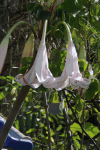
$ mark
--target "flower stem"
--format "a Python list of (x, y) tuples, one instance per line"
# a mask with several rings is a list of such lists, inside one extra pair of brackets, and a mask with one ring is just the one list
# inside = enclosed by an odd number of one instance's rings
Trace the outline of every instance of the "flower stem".
[(65, 28), (67, 33), (68, 33), (68, 42), (72, 41), (72, 38), (69, 27), (68, 26), (66, 23), (67, 22), (61, 21), (59, 21), (56, 25), (54, 29), (51, 33), (50, 38), (56, 31), (56, 30), (60, 24), (63, 24)]

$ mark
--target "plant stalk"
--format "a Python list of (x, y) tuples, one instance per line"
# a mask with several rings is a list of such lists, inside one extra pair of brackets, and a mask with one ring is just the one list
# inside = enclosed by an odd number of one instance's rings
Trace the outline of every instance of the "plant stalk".
[[(83, 112), (83, 129), (85, 125), (85, 102), (84, 100)], [(84, 131), (82, 130), (81, 142), (80, 149), (81, 150), (82, 150), (83, 143), (84, 137)]]
[(49, 150), (51, 150), (51, 143), (50, 130), (49, 117), (48, 112), (48, 108), (47, 99), (46, 92), (43, 93), (44, 100), (44, 104), (46, 115), (46, 119), (48, 132), (48, 140)]

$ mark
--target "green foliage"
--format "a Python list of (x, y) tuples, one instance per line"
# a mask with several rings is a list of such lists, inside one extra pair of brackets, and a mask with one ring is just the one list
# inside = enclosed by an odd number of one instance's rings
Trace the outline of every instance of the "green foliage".
[(79, 19), (79, 24), (83, 26), (87, 25), (88, 21), (87, 23), (86, 19), (82, 18)]
[(78, 61), (80, 71), (82, 72), (86, 70), (87, 66), (87, 62), (85, 60), (81, 59)]
[(93, 71), (94, 75), (95, 75), (100, 72), (100, 64), (96, 63), (98, 64), (94, 64), (93, 69)]
[(90, 72), (88, 70), (84, 70), (86, 71), (84, 72), (85, 74), (85, 76), (88, 80), (90, 76)]
[(65, 0), (59, 7), (60, 9), (64, 9), (68, 11), (70, 13), (74, 13), (78, 12), (79, 9), (82, 8), (82, 5), (80, 0), (79, 0), (76, 2), (75, 0), (71, 0), (69, 1)]
[(98, 122), (100, 122), (100, 113), (98, 113), (97, 118)]
[(91, 16), (98, 16), (100, 10), (100, 6), (97, 4), (93, 4), (92, 6), (91, 4), (90, 11)]
[(63, 34), (61, 30), (60, 32), (59, 28), (55, 33), (56, 38), (61, 39), (59, 38), (63, 38)]
[(99, 128), (95, 126), (91, 123), (87, 122), (86, 124), (85, 122), (85, 129), (87, 133), (88, 133), (91, 138), (92, 138), (99, 133)]
[(51, 17), (51, 13), (49, 11), (43, 10), (41, 11), (40, 11), (37, 17), (38, 20), (46, 20), (50, 18)]
[(79, 112), (82, 111), (84, 104), (84, 100), (82, 99), (80, 99), (77, 104), (76, 106), (76, 110)]
[[(63, 70), (65, 65), (64, 60), (65, 60), (67, 51), (66, 50), (62, 51), (58, 51), (57, 49), (54, 49), (51, 54), (50, 56), (51, 62), (49, 67), (52, 73), (55, 77), (59, 76), (59, 72), (60, 74)], [(60, 61), (57, 61), (58, 60)]]
[(97, 93), (98, 91), (98, 84), (97, 80), (94, 80), (94, 81), (90, 83), (89, 87), (86, 91), (85, 94), (85, 98), (88, 100), (92, 100)]
[(34, 11), (34, 7), (36, 3), (28, 3), (27, 7), (28, 9), (29, 10), (33, 12)]
[(22, 66), (24, 66), (31, 63), (33, 57), (25, 57), (21, 58), (20, 63), (21, 61)]
[(78, 112), (82, 111), (84, 104), (84, 100), (80, 98), (80, 96), (81, 95), (77, 94), (74, 100), (76, 104), (75, 103), (75, 107)]
[(50, 99), (49, 99), (51, 103), (59, 103), (58, 99), (59, 101), (58, 92), (52, 92), (50, 95)]
[(81, 133), (82, 133), (82, 129), (81, 129), (80, 125), (76, 124), (78, 123), (73, 123), (70, 127), (73, 133), (76, 133), (74, 132), (79, 131)]
[(43, 6), (41, 4), (37, 3), (38, 4), (34, 3), (29, 3), (27, 6), (28, 10), (33, 11), (31, 12), (35, 13), (37, 19), (40, 20), (46, 20), (50, 18), (51, 17), (51, 13), (49, 11), (43, 10)]
[(20, 73), (24, 74), (28, 69), (33, 57), (23, 57), (23, 59), (22, 57), (20, 61), (22, 65), (20, 69), (19, 68), (19, 73)]

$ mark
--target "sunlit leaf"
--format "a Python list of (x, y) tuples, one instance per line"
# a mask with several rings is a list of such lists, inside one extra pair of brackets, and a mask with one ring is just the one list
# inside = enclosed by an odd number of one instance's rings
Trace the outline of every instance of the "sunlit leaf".
[(99, 133), (99, 128), (93, 125), (92, 123), (86, 122), (85, 125), (85, 129), (87, 133), (88, 133), (91, 138), (92, 138)]
[(63, 127), (62, 125), (59, 125), (57, 129), (56, 130), (56, 131), (60, 131)]
[(73, 133), (77, 131), (82, 132), (82, 130), (80, 126), (76, 123), (73, 123), (70, 127)]
[(93, 16), (97, 16), (100, 10), (100, 6), (97, 4), (93, 4), (92, 6), (91, 4), (90, 10), (90, 14)]
[(85, 97), (88, 101), (89, 100), (93, 99), (98, 90), (98, 82), (96, 81), (91, 83), (90, 83), (89, 87), (86, 91), (85, 93)]

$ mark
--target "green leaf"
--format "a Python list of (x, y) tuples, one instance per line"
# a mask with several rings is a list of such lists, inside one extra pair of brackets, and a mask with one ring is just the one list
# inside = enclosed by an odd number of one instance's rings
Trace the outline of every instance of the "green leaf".
[(53, 49), (53, 50), (50, 56), (50, 59), (54, 59), (54, 57), (58, 50), (57, 49)]
[(73, 133), (76, 133), (74, 132), (78, 131), (82, 133), (82, 130), (80, 126), (78, 125), (80, 124), (74, 123), (70, 126), (70, 127)]
[(86, 122), (85, 125), (85, 129), (87, 133), (88, 133), (91, 138), (92, 138), (99, 133), (99, 131), (98, 127), (94, 126), (92, 123)]
[(75, 16), (71, 15), (69, 17), (69, 24), (72, 25), (70, 26), (79, 30), (78, 19), (79, 21), (78, 17), (73, 17)]
[(92, 6), (91, 4), (90, 11), (91, 16), (97, 16), (100, 10), (100, 6), (97, 4), (93, 4)]
[(98, 113), (97, 118), (98, 122), (100, 122), (100, 113)]
[(96, 63), (98, 64), (94, 64), (93, 69), (93, 71), (94, 75), (95, 75), (100, 72), (100, 64)]
[(9, 93), (7, 92), (0, 92), (0, 100), (1, 100), (6, 97), (6, 95)]
[(21, 58), (20, 63), (21, 61), (22, 66), (26, 65), (31, 63), (33, 57), (25, 57)]
[(27, 94), (26, 101), (27, 102), (32, 102), (33, 100), (33, 96), (32, 92), (30, 92)]
[(80, 94), (77, 94), (74, 100), (76, 104), (77, 103), (80, 101)]
[(42, 123), (40, 123), (40, 128), (44, 127), (44, 124)]
[(87, 63), (84, 59), (80, 59), (79, 61), (78, 59), (79, 68), (81, 72), (85, 71), (87, 68)]
[(97, 92), (98, 90), (98, 82), (96, 81), (92, 82), (91, 82), (88, 89), (86, 90), (85, 94), (85, 98), (88, 100), (92, 100)]
[(21, 67), (18, 71), (18, 72), (23, 74), (27, 71), (25, 70), (28, 70), (29, 66), (28, 63), (27, 65)]
[(58, 29), (55, 33), (56, 38), (60, 39), (63, 38), (63, 32), (62, 31)]
[(87, 25), (87, 21), (83, 18), (80, 18), (79, 20), (79, 24), (83, 26)]
[(35, 3), (28, 3), (27, 7), (29, 11), (33, 11), (32, 12), (34, 11), (34, 6), (37, 4)]
[(41, 90), (39, 91), (45, 92), (49, 90), (46, 88), (41, 84), (39, 88)]
[(89, 118), (89, 110), (85, 110), (85, 119), (88, 120)]
[(14, 80), (16, 79), (12, 76), (6, 76), (6, 78), (13, 80)]
[(43, 6), (41, 4), (37, 3), (36, 5), (35, 3), (34, 10), (36, 14), (38, 10), (43, 10)]
[(58, 118), (62, 119), (63, 121), (64, 117), (62, 116), (58, 116), (60, 115), (56, 114)]
[(61, 72), (63, 71), (65, 64), (64, 60), (65, 60), (67, 52), (66, 50), (62, 51), (58, 51), (57, 49), (54, 49), (51, 54), (50, 56), (51, 62), (49, 66), (50, 69), (52, 73), (55, 77), (58, 77)]
[(60, 131), (63, 127), (62, 125), (59, 125), (57, 129), (56, 127), (56, 131)]
[(51, 17), (51, 13), (48, 11), (45, 10), (41, 11), (37, 17), (38, 20), (47, 20)]
[(76, 15), (76, 17), (85, 16), (86, 16), (90, 13), (86, 10), (88, 9), (83, 9), (79, 11)]
[(28, 134), (35, 131), (37, 129), (35, 128), (31, 128), (25, 133)]
[(7, 87), (7, 83), (5, 86), (1, 86), (0, 89), (3, 89)]
[(85, 78), (89, 79), (90, 76), (90, 72), (87, 70), (85, 70)]
[[(77, 149), (75, 150), (79, 150), (80, 146), (79, 140), (77, 140), (77, 136), (74, 136), (73, 139), (74, 144)], [(83, 149), (83, 146), (82, 147)]]
[(19, 120), (16, 120), (14, 123), (15, 126), (18, 131), (19, 129)]
[(60, 67), (61, 71), (62, 72), (65, 66), (65, 63), (61, 63)]
[(0, 76), (1, 81), (2, 80), (5, 80), (9, 82), (9, 81), (6, 77), (2, 76)]
[(99, 80), (98, 87), (98, 92), (100, 95), (100, 82)]
[(83, 110), (84, 102), (83, 98), (82, 100), (81, 98), (76, 105), (76, 110), (79, 112)]
[(51, 136), (55, 135), (55, 133), (50, 127), (50, 134)]
[(59, 9), (63, 9), (62, 10), (64, 9), (68, 11), (70, 13), (74, 13), (78, 12), (78, 10), (82, 8), (82, 3), (78, 1), (80, 0), (77, 1), (75, 0), (70, 0), (69, 2), (69, 0), (65, 0), (59, 7)]
[(40, 15), (43, 10), (43, 8), (41, 7), (39, 8), (38, 9), (36, 15), (37, 19), (39, 20)]
[(1, 92), (0, 93), (0, 100), (6, 97), (7, 94), (11, 93), (12, 88), (13, 90), (13, 85), (9, 83), (10, 84), (6, 84), (6, 88), (4, 89), (7, 91)]
[(53, 93), (53, 99), (52, 103), (59, 103), (58, 99), (59, 101), (58, 92), (54, 92), (56, 93)]

